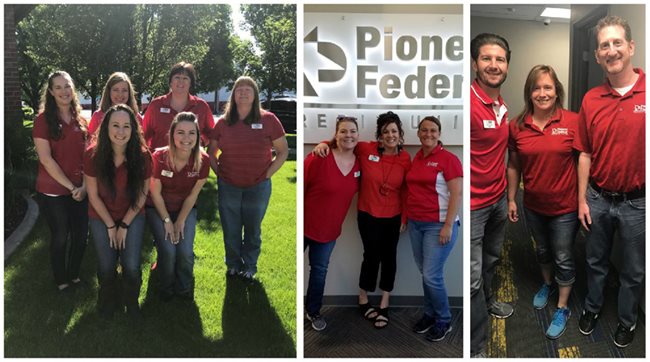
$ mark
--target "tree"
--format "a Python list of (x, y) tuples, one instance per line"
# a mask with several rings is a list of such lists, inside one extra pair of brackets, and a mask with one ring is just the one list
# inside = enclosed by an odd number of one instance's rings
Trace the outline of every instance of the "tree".
[(244, 27), (250, 30), (261, 50), (260, 62), (262, 67), (256, 77), (259, 84), (266, 94), (268, 99), (272, 98), (273, 93), (280, 92), (288, 89), (295, 90), (296, 86), (296, 5), (261, 5), (251, 4), (242, 6), (242, 11), (247, 23)]
[(246, 39), (242, 39), (236, 35), (231, 36), (229, 47), (232, 53), (234, 64), (234, 70), (236, 77), (247, 75), (255, 78), (262, 73), (262, 67), (260, 58), (255, 51), (253, 42)]

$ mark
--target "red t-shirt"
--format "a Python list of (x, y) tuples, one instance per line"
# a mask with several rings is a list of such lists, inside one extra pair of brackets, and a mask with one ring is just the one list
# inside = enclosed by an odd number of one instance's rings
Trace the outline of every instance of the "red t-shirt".
[(230, 126), (224, 118), (219, 118), (209, 137), (216, 140), (221, 153), (218, 160), (218, 177), (230, 184), (239, 187), (248, 187), (258, 184), (266, 179), (266, 173), (272, 161), (272, 149), (273, 141), (285, 136), (284, 129), (276, 116), (270, 112), (263, 111), (259, 122), (248, 125), (240, 121)]
[(398, 215), (402, 212), (402, 200), (405, 196), (406, 190), (404, 182), (406, 173), (410, 167), (410, 155), (404, 149), (395, 155), (379, 155), (378, 148), (378, 142), (359, 142), (355, 151), (360, 162), (362, 174), (358, 205), (358, 209), (378, 218), (389, 218)]
[[(50, 137), (46, 120), (44, 114), (40, 113), (35, 119), (32, 132), (32, 137), (47, 140), (49, 143), (52, 157), (57, 163), (68, 179), (76, 186), (81, 186), (83, 181), (83, 158), (86, 140), (86, 133), (83, 132), (78, 121), (71, 121), (69, 125), (59, 120), (62, 132), (60, 139), (56, 140)], [(53, 195), (69, 195), (70, 191), (64, 186), (60, 184), (49, 175), (42, 163), (39, 162), (38, 171), (36, 182), (36, 191), (42, 193)]]
[[(198, 172), (193, 170), (194, 162), (194, 158), (192, 155), (185, 167), (180, 172), (176, 172), (168, 165), (169, 147), (164, 147), (153, 153), (152, 158), (153, 169), (152, 173), (152, 177), (160, 180), (162, 187), (161, 194), (168, 212), (179, 212), (181, 209), (186, 198), (189, 196), (197, 181), (208, 178), (210, 167), (210, 161), (207, 153), (201, 151), (201, 166)], [(146, 204), (153, 206), (149, 196)]]
[(523, 130), (515, 120), (510, 121), (510, 133), (508, 146), (509, 150), (518, 153), (524, 186), (524, 206), (540, 214), (551, 216), (566, 214), (577, 210), (577, 163), (572, 146), (577, 130), (578, 114), (560, 108), (542, 131), (534, 125), (530, 114), (524, 118)]
[(422, 148), (417, 152), (412, 162), (411, 167), (406, 176), (406, 182), (408, 191), (406, 205), (406, 214), (409, 219), (424, 222), (445, 222), (450, 198), (447, 182), (456, 178), (463, 177), (462, 166), (458, 157), (446, 150), (439, 144), (427, 157), (423, 157)]
[[(129, 208), (129, 200), (127, 190), (128, 175), (125, 161), (120, 166), (115, 169), (115, 174), (114, 183), (116, 192), (114, 198), (106, 185), (97, 178), (98, 195), (108, 210), (113, 220), (121, 220), (127, 212)], [(97, 177), (96, 168), (94, 164), (94, 146), (90, 146), (84, 156), (84, 170), (86, 174), (91, 177)], [(145, 163), (145, 179), (151, 177), (151, 161), (148, 152), (143, 152), (147, 160)], [(88, 210), (90, 218), (97, 219), (101, 219), (90, 202)], [(144, 208), (141, 208), (140, 214), (144, 214)]]
[[(171, 100), (172, 96), (171, 92), (165, 95), (155, 98), (149, 105), (146, 110), (143, 121), (143, 129), (145, 141), (152, 152), (157, 148), (167, 146), (169, 139), (169, 131), (173, 118), (178, 114), (171, 106)], [(209, 142), (208, 135), (215, 123), (209, 105), (202, 99), (193, 95), (189, 95), (188, 103), (183, 111), (193, 113), (197, 116), (201, 135), (201, 140), (203, 147)]]
[[(470, 151), (471, 159), (470, 166), (471, 210), (477, 210), (491, 205), (498, 201), (503, 195), (506, 187), (505, 156), (508, 139), (507, 108), (503, 100), (499, 95), (497, 104), (483, 91), (475, 80), (471, 85), (470, 96), (471, 111), (470, 118)], [(499, 123), (494, 111), (496, 105), (502, 118)]]
[[(105, 113), (100, 109), (99, 109), (93, 113), (90, 122), (88, 126), (88, 133), (89, 135), (93, 135), (100, 127), (104, 117)], [(136, 118), (142, 127), (142, 125), (143, 121), (142, 116), (138, 113), (136, 113)]]
[(337, 165), (332, 151), (326, 158), (310, 155), (304, 160), (304, 235), (309, 238), (318, 242), (330, 242), (340, 237), (342, 225), (353, 197), (359, 188), (360, 167), (358, 159), (351, 170), (347, 175), (343, 175)]
[(590, 172), (591, 180), (603, 189), (616, 192), (628, 192), (645, 186), (645, 125), (646, 121), (645, 102), (645, 75), (641, 69), (635, 67), (634, 71), (640, 75), (633, 87), (626, 95), (622, 96), (611, 87), (608, 82), (592, 89), (585, 94), (579, 116), (577, 136), (574, 141), (574, 148), (582, 152), (591, 153), (592, 157)]

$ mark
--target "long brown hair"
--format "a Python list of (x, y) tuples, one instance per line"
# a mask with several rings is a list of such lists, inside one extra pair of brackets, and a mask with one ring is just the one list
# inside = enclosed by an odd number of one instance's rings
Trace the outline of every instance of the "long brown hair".
[(534, 107), (531, 97), (537, 82), (537, 81), (542, 74), (548, 74), (554, 82), (556, 96), (556, 100), (552, 111), (553, 115), (558, 109), (563, 109), (564, 89), (556, 74), (555, 70), (550, 65), (535, 65), (530, 71), (527, 77), (524, 88), (524, 96), (525, 106), (522, 112), (516, 116), (517, 124), (520, 129), (523, 127), (525, 117), (529, 114), (533, 115)]
[(200, 131), (197, 118), (195, 114), (191, 112), (181, 112), (175, 116), (171, 124), (169, 134), (169, 156), (167, 160), (168, 166), (174, 169), (174, 161), (177, 151), (174, 139), (174, 133), (177, 126), (180, 122), (189, 122), (194, 124), (196, 131), (197, 138), (196, 139), (196, 143), (192, 149), (191, 154), (194, 158), (193, 172), (198, 172), (200, 171), (202, 160), (201, 156), (200, 135)]
[(109, 78), (103, 90), (102, 95), (100, 102), (100, 107), (101, 111), (105, 113), (113, 105), (110, 94), (112, 87), (118, 83), (123, 82), (127, 83), (129, 91), (128, 99), (126, 104), (137, 114), (139, 112), (137, 104), (135, 97), (135, 93), (134, 88), (127, 74), (120, 72), (115, 72), (109, 76)]
[(235, 99), (235, 94), (238, 87), (243, 86), (249, 86), (253, 88), (254, 94), (254, 99), (251, 111), (247, 117), (242, 121), (247, 125), (259, 122), (263, 111), (261, 107), (259, 95), (259, 89), (255, 81), (251, 77), (245, 76), (240, 76), (235, 82), (233, 86), (232, 91), (227, 104), (225, 107), (225, 111), (223, 116), (228, 125), (235, 125), (239, 120), (239, 116)]
[(55, 99), (51, 92), (53, 89), (53, 83), (55, 78), (59, 77), (63, 77), (69, 80), (71, 84), (71, 89), (72, 97), (70, 105), (70, 110), (73, 116), (73, 120), (77, 122), (80, 128), (86, 136), (87, 132), (87, 124), (85, 119), (81, 115), (81, 107), (78, 99), (77, 92), (72, 79), (68, 73), (64, 71), (55, 71), (48, 76), (48, 80), (42, 91), (39, 109), (39, 113), (43, 113), (47, 124), (50, 138), (57, 140), (61, 138), (62, 134), (61, 124), (59, 120), (58, 107)]
[(127, 191), (130, 208), (135, 209), (138, 199), (144, 192), (144, 184), (146, 163), (151, 161), (150, 155), (143, 137), (140, 124), (136, 119), (135, 113), (126, 105), (120, 103), (109, 108), (105, 115), (97, 134), (96, 145), (93, 152), (94, 164), (97, 174), (97, 180), (107, 186), (114, 198), (116, 194), (115, 181), (115, 176), (114, 153), (111, 141), (108, 134), (110, 120), (113, 114), (117, 112), (126, 112), (129, 116), (131, 130), (131, 134), (125, 150), (126, 157), (125, 161), (127, 170)]

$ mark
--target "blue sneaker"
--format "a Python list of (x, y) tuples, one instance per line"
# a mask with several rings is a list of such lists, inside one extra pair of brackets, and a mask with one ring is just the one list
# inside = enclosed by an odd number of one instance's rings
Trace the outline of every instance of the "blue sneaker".
[(535, 309), (543, 309), (547, 304), (549, 297), (557, 291), (557, 287), (553, 283), (552, 285), (548, 285), (544, 283), (537, 293), (535, 295), (533, 299), (533, 305)]
[(571, 311), (567, 308), (558, 308), (555, 313), (552, 321), (546, 332), (546, 337), (550, 339), (557, 339), (562, 335), (566, 328), (567, 322), (571, 315)]

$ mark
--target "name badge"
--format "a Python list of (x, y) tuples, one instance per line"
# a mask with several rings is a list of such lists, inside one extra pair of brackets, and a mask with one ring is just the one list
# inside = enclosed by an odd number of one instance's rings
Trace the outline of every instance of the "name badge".
[(380, 157), (375, 155), (369, 155), (368, 159), (373, 162), (378, 162), (380, 161)]
[(171, 112), (170, 108), (160, 108), (160, 112), (163, 113), (167, 113), (167, 114)]
[(483, 125), (485, 129), (494, 129), (496, 128), (496, 124), (495, 120), (483, 120)]
[(173, 172), (168, 170), (162, 170), (161, 173), (161, 175), (167, 177), (171, 177), (169, 178), (173, 177)]
[(263, 124), (259, 123), (253, 123), (252, 125), (251, 123), (251, 128), (254, 129), (263, 129)]
[(361, 171), (357, 171), (355, 172), (354, 173), (354, 177), (356, 178), (360, 177), (361, 173)]

